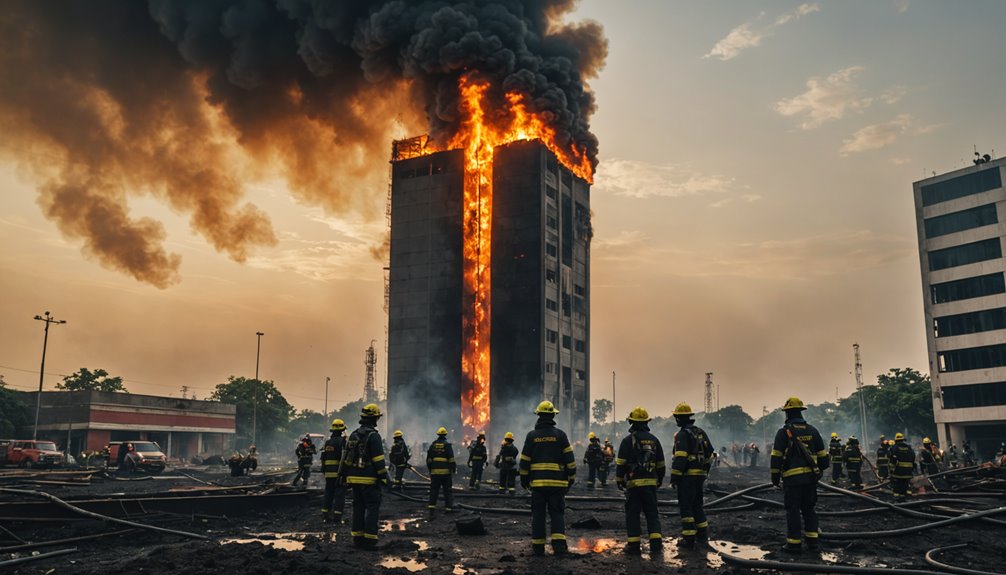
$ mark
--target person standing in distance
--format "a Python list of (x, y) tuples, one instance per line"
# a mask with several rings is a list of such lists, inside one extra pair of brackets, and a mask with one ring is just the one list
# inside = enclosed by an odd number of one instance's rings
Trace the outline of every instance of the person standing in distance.
[(566, 434), (556, 427), (555, 416), (559, 411), (548, 400), (540, 402), (535, 411), (539, 418), (534, 429), (527, 434), (520, 456), (519, 473), (522, 487), (531, 490), (531, 510), (532, 550), (534, 555), (544, 555), (546, 539), (546, 511), (551, 518), (551, 544), (555, 555), (565, 555), (568, 551), (565, 533), (565, 493), (575, 482), (576, 465), (573, 449)]
[(345, 435), (346, 426), (342, 419), (334, 419), (330, 425), (331, 436), (325, 443), (320, 457), (323, 476), (325, 477), (325, 489), (323, 502), (322, 515), (323, 522), (328, 523), (334, 519), (336, 523), (341, 523), (345, 505), (346, 484), (341, 476), (341, 464), (346, 441)]
[(682, 547), (691, 548), (698, 542), (704, 544), (708, 543), (708, 522), (704, 511), (703, 488), (715, 451), (705, 432), (694, 424), (692, 407), (685, 403), (680, 403), (673, 412), (676, 423), (681, 429), (675, 434), (671, 476), (671, 484), (677, 490), (682, 526)]
[(776, 432), (771, 456), (770, 472), (772, 484), (778, 487), (782, 481), (787, 522), (787, 538), (784, 550), (790, 552), (799, 552), (805, 537), (809, 549), (819, 548), (819, 525), (816, 511), (817, 483), (829, 465), (829, 453), (818, 430), (804, 420), (802, 411), (806, 409), (802, 401), (796, 397), (789, 397), (782, 408), (786, 415), (785, 425)]
[(437, 439), (431, 443), (427, 451), (426, 463), (430, 474), (431, 482), (428, 506), (428, 515), (430, 519), (434, 517), (440, 490), (444, 493), (446, 513), (453, 513), (453, 494), (452, 490), (453, 476), (458, 471), (452, 445), (446, 438), (448, 433), (445, 427), (440, 427), (437, 432)]
[(376, 548), (378, 543), (379, 513), (382, 500), (382, 486), (389, 485), (382, 440), (376, 429), (377, 422), (382, 414), (377, 404), (370, 403), (361, 409), (360, 427), (351, 434), (346, 444), (342, 466), (347, 485), (353, 489), (353, 513), (351, 531), (354, 546), (371, 549)]

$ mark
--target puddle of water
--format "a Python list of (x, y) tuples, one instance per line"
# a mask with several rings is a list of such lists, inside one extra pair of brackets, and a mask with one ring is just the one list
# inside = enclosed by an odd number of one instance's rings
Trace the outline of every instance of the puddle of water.
[(478, 572), (472, 569), (468, 569), (461, 564), (455, 564), (452, 571), (452, 575), (478, 575)]
[(392, 557), (386, 557), (379, 563), (382, 567), (390, 569), (395, 568), (403, 568), (410, 572), (417, 572), (427, 569), (427, 564), (410, 559), (404, 559)]
[(379, 530), (382, 532), (406, 531), (410, 527), (417, 527), (420, 521), (420, 518), (404, 518), (406, 519), (386, 520)]
[(257, 542), (287, 551), (298, 551), (304, 549), (304, 540), (310, 537), (314, 537), (320, 540), (335, 543), (337, 540), (337, 533), (309, 532), (290, 532), (286, 533), (250, 533), (250, 537), (237, 537), (227, 538), (220, 540), (220, 544), (245, 544)]
[(710, 547), (715, 551), (706, 554), (707, 564), (709, 568), (717, 569), (724, 566), (724, 561), (716, 551), (718, 551), (742, 558), (756, 560), (763, 559), (769, 552), (757, 546), (737, 544), (729, 541), (721, 540), (710, 541)]
[(411, 542), (415, 544), (418, 546), (417, 551), (424, 551), (428, 549), (429, 548), (429, 544), (425, 541), (419, 540), (415, 540)]
[(292, 539), (278, 538), (272, 539), (250, 538), (228, 538), (220, 541), (221, 544), (247, 544), (256, 542), (286, 551), (299, 551), (304, 549), (304, 542)]
[(837, 554), (828, 552), (820, 552), (820, 558), (824, 561), (830, 563), (838, 563), (838, 558)]

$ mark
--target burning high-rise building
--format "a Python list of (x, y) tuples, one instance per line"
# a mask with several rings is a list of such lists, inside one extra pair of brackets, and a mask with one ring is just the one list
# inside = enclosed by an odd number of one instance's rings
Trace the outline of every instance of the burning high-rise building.
[(425, 436), (441, 425), (469, 437), (482, 430), (498, 435), (527, 428), (533, 419), (532, 408), (543, 399), (552, 400), (560, 411), (559, 423), (575, 436), (585, 435), (589, 419), (589, 250), (591, 235), (588, 180), (576, 174), (580, 166), (557, 156), (547, 137), (528, 139), (539, 132), (516, 129), (482, 146), (458, 139), (449, 150), (430, 153), (424, 137), (395, 142), (392, 153), (391, 244), (389, 286), (388, 425)]

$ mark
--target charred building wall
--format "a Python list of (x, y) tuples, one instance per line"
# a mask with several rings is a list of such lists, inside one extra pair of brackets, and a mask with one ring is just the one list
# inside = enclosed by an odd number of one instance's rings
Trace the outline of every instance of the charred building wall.
[[(589, 185), (571, 174), (539, 141), (523, 141), (496, 148), (493, 167), (491, 313), (490, 446), (510, 430), (520, 437), (534, 422), (533, 407), (544, 398), (553, 401), (560, 411), (559, 424), (575, 439), (586, 434), (589, 418), (589, 257), (590, 234)], [(463, 151), (456, 150), (392, 162), (391, 254), (389, 284), (388, 430), (402, 429), (412, 441), (428, 441), (441, 424), (449, 429), (454, 443), (460, 443), (461, 354), (463, 262), (462, 245)]]

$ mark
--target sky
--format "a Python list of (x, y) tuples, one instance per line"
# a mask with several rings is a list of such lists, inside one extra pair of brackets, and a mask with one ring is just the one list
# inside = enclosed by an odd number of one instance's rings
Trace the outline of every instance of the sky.
[[(755, 417), (795, 394), (810, 403), (833, 401), (854, 391), (853, 344), (860, 344), (866, 384), (894, 366), (929, 372), (911, 182), (969, 165), (974, 148), (998, 156), (1006, 150), (1006, 115), (999, 110), (1006, 83), (1000, 56), (1006, 52), (1006, 3), (995, 1), (850, 0), (838, 2), (710, 2), (584, 0), (566, 21), (597, 20), (609, 41), (607, 62), (590, 84), (599, 106), (590, 126), (600, 141), (600, 161), (591, 195), (594, 231), (591, 265), (591, 398), (611, 398), (614, 371), (618, 415), (640, 404), (656, 415), (667, 415), (680, 400), (702, 409), (705, 372), (712, 372), (720, 406), (738, 404)], [(255, 376), (257, 331), (263, 332), (258, 368), (299, 409), (324, 410), (327, 389), (329, 410), (362, 396), (365, 349), (374, 341), (378, 351), (378, 382), (384, 382), (384, 264), (372, 255), (386, 234), (387, 157), (367, 159), (354, 207), (340, 210), (306, 193), (293, 193), (282, 175), (259, 169), (241, 185), (243, 200), (269, 216), (276, 242), (253, 248), (242, 263), (217, 250), (178, 208), (141, 189), (128, 193), (129, 215), (162, 223), (165, 249), (181, 257), (177, 281), (160, 288), (103, 265), (43, 214), (36, 172), (0, 147), (0, 372), (14, 389), (37, 389), (44, 325), (32, 318), (47, 311), (68, 323), (50, 327), (44, 378), (45, 390), (83, 366), (121, 376), (130, 392), (204, 398), (231, 375)], [(407, 117), (392, 137), (413, 135)]]

